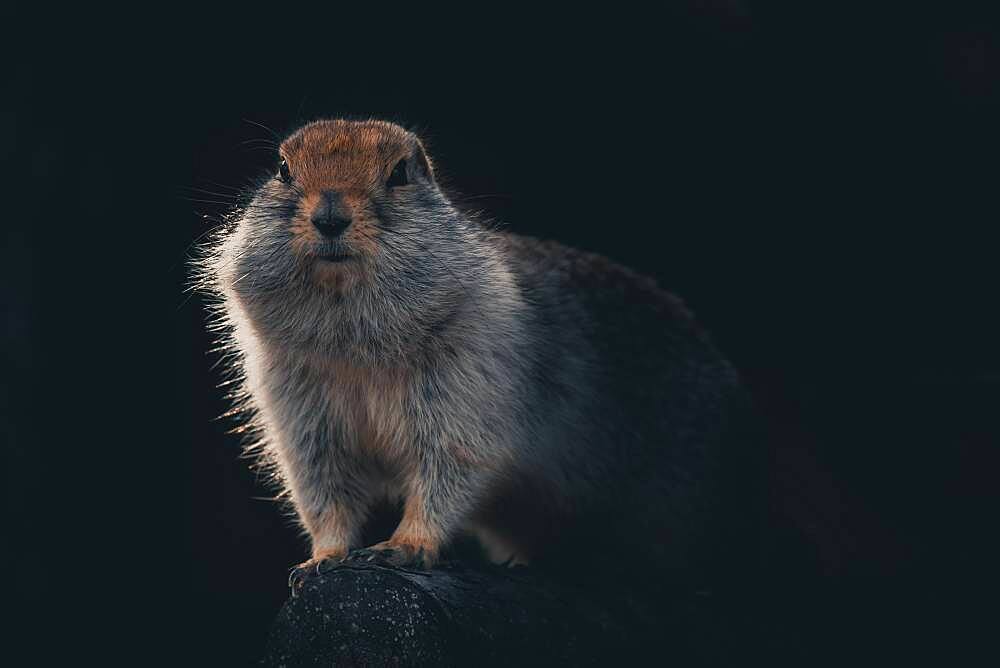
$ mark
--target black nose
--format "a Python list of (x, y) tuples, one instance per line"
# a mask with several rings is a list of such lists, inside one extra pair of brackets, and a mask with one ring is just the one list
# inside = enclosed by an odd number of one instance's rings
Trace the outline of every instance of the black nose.
[(324, 237), (331, 239), (339, 237), (352, 223), (348, 212), (336, 192), (327, 191), (322, 194), (322, 198), (311, 217), (311, 222)]
[(332, 239), (339, 237), (351, 224), (351, 220), (346, 218), (339, 217), (328, 212), (323, 214), (317, 213), (312, 216), (311, 221), (316, 228), (324, 237)]

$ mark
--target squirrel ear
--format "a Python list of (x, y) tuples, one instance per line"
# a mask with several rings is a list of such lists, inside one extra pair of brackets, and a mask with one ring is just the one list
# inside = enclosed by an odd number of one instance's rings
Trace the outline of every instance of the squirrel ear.
[(421, 141), (416, 139), (412, 162), (412, 168), (416, 174), (434, 184), (435, 180), (433, 170), (430, 160), (427, 156)]

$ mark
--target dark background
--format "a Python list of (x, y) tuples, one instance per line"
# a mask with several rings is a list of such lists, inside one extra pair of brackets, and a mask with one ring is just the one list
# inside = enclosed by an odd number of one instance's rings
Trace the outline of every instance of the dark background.
[(250, 22), (230, 16), (110, 16), (9, 16), (8, 26), (45, 29), (13, 46), (0, 127), (8, 209), (3, 225), (4, 377), (0, 418), (5, 440), (4, 599), (17, 620), (8, 637), (38, 658), (138, 652), (148, 660), (196, 656), (208, 663), (244, 663), (259, 653), (268, 624), (285, 596), (287, 568), (306, 557), (306, 544), (240, 458), (238, 441), (216, 417), (225, 410), (200, 298), (184, 294), (190, 245), (226, 208), (196, 189), (220, 192), (274, 168), (274, 156), (253, 143), (321, 116), (374, 114), (420, 130), (446, 184), (462, 203), (520, 232), (598, 251), (654, 277), (686, 300), (746, 378), (770, 429), (767, 598), (760, 603), (786, 647), (828, 656), (882, 649), (923, 655), (947, 625), (961, 635), (945, 651), (964, 651), (979, 632), (972, 610), (993, 575), (1000, 387), (995, 247), (1000, 41), (996, 17), (971, 5), (872, 10), (835, 3), (682, 2), (657, 15), (515, 16), (487, 12), (435, 21), (433, 33), (407, 18), (388, 28), (383, 7), (359, 17), (271, 14)]

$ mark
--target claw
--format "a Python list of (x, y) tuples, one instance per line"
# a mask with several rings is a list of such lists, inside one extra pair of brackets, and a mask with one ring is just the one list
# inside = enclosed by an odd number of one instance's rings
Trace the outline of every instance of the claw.
[(343, 563), (345, 557), (329, 557), (317, 563), (316, 568), (317, 574), (322, 575), (331, 572), (337, 567), (335, 566)]
[(304, 576), (303, 569), (299, 567), (294, 567), (291, 571), (288, 578), (288, 586), (291, 591), (294, 597), (298, 591), (302, 586), (304, 582)]

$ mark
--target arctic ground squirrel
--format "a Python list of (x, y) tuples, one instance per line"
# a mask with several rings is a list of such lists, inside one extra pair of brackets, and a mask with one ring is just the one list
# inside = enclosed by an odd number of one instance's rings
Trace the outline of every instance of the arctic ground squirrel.
[[(277, 166), (205, 247), (196, 269), (198, 285), (213, 298), (213, 326), (220, 331), (238, 390), (233, 395), (247, 432), (258, 435), (255, 452), (269, 464), (312, 543), (308, 567), (364, 547), (393, 564), (430, 568), (456, 535), (475, 535), (491, 559), (507, 563), (600, 565), (623, 553), (636, 568), (655, 568), (683, 577), (707, 563), (718, 546), (721, 467), (727, 448), (742, 447), (726, 436), (745, 399), (737, 374), (679, 301), (650, 280), (601, 256), (499, 230), (461, 212), (437, 184), (434, 167), (419, 137), (397, 125), (379, 120), (318, 120), (298, 129), (278, 145)], [(388, 541), (360, 546), (361, 529), (374, 505), (387, 498), (402, 506), (402, 519)]]

